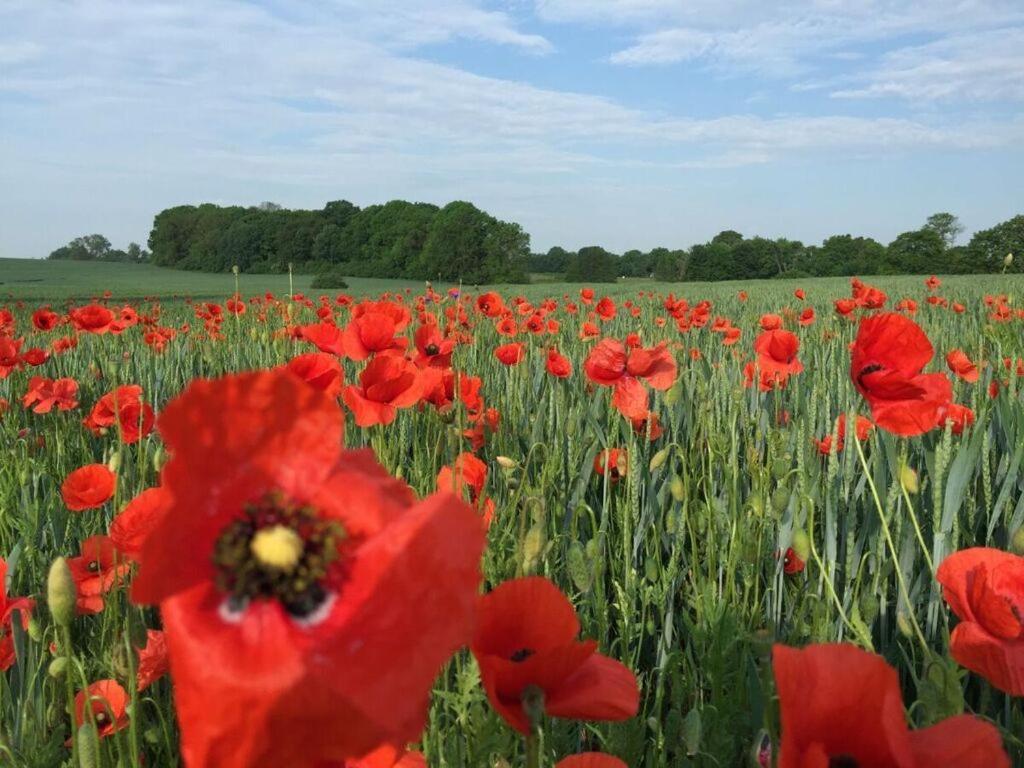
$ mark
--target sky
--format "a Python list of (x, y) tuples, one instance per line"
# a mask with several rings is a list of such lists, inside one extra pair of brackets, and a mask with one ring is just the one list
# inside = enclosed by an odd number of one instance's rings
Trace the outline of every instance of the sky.
[(437, 203), (467, 199), (501, 219), (517, 221), (531, 234), (533, 250), (599, 244), (613, 250), (687, 247), (725, 229), (815, 243), (834, 233), (864, 234), (886, 242), (938, 211), (953, 211), (971, 234), (1024, 211), (1024, 0), (344, 0), (245, 2), (238, 0), (0, 0), (0, 257), (40, 257), (82, 233), (103, 232), (119, 247), (146, 241), (154, 214), (167, 206), (206, 202), (249, 205), (269, 200), (293, 208), (319, 208), (328, 200), (347, 199), (362, 207), (396, 198)]

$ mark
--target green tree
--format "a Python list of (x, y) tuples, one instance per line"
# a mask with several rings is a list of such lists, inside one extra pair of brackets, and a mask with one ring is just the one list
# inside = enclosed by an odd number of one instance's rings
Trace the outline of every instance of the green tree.
[(914, 274), (947, 273), (949, 265), (945, 256), (946, 247), (941, 235), (930, 228), (902, 233), (888, 246), (886, 274)]
[(1024, 272), (1024, 215), (1018, 215), (989, 229), (976, 232), (968, 244), (963, 262), (965, 272), (997, 272), (1002, 270), (1007, 255), (1012, 253), (1014, 257), (1008, 269), (1015, 272)]
[(950, 248), (954, 246), (958, 236), (965, 230), (957, 216), (947, 212), (940, 212), (929, 216), (923, 229), (935, 232), (941, 237), (945, 248)]
[(104, 236), (100, 234), (92, 234), (75, 238), (66, 245), (55, 250), (49, 254), (48, 259), (57, 260), (102, 260), (110, 255), (112, 248), (110, 241)]
[(568, 282), (592, 283), (601, 282), (616, 282), (619, 275), (618, 266), (618, 261), (615, 255), (598, 246), (588, 246), (580, 249), (569, 265), (565, 278)]

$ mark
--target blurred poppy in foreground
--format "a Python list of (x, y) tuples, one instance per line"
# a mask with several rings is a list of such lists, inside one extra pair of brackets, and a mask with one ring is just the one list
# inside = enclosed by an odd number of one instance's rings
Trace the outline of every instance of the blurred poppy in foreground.
[(960, 621), (950, 635), (950, 653), (958, 663), (988, 680), (993, 686), (1014, 696), (1024, 696), (1024, 558), (994, 548), (971, 548), (954, 553), (946, 558), (937, 570), (936, 578), (942, 586), (945, 599)]
[(346, 451), (341, 448), (343, 418), (338, 403), (282, 370), (195, 381), (161, 414), (159, 427), (171, 456), (161, 476), (169, 504), (144, 541), (132, 595), (137, 602), (161, 604), (185, 762), (191, 768), (241, 768), (260, 764), (307, 768), (362, 756), (383, 744), (404, 745), (418, 737), (425, 723), (430, 688), (442, 664), (471, 636), (484, 534), (476, 512), (451, 494), (439, 493), (418, 502), (408, 485), (388, 475), (368, 450)]
[(606, 754), (593, 752), (579, 754), (564, 758), (555, 765), (555, 768), (628, 768), (627, 764), (619, 758)]
[(554, 584), (542, 577), (528, 577), (505, 582), (480, 599), (477, 626), (471, 648), (480, 668), (481, 678), (491, 704), (512, 727), (525, 735), (531, 731), (531, 717), (523, 700), (534, 698), (545, 715), (569, 719), (613, 721), (625, 720), (637, 714), (639, 696), (635, 675), (620, 662), (597, 653), (597, 641), (578, 641), (580, 626), (571, 603)]
[(773, 649), (773, 666), (781, 710), (781, 744), (779, 768), (932, 768), (939, 765), (961, 768), (1008, 768), (1010, 764), (996, 727), (968, 715), (954, 716), (928, 728), (910, 732), (907, 726), (897, 672), (883, 658), (848, 644), (817, 644), (800, 650), (776, 644)]

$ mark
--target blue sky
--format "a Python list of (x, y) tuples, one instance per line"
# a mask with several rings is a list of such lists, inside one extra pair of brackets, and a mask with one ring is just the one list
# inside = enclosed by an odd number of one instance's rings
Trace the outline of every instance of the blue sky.
[(320, 207), (326, 200), (346, 198), (362, 206), (397, 198), (443, 203), (462, 198), (526, 227), (537, 250), (598, 244), (614, 249), (690, 246), (724, 229), (817, 242), (829, 234), (849, 232), (889, 240), (939, 209), (958, 213), (970, 233), (1024, 211), (1024, 3), (1019, 0), (533, 0), (346, 0), (255, 2), (220, 0), (47, 2), (0, 0), (0, 256), (38, 257), (80, 234), (102, 232), (122, 248), (130, 240), (145, 242), (154, 213), (170, 205), (203, 202)]

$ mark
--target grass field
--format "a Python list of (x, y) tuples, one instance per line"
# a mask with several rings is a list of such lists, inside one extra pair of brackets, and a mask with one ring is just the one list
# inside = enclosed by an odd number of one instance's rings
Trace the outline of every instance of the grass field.
[[(337, 291), (308, 291), (308, 277), (294, 281), (309, 300), (289, 302), (287, 276), (239, 276), (245, 311), (232, 301), (234, 278), (136, 266), (0, 260), (0, 522), (0, 557), (6, 561), (8, 597), (0, 599), (0, 765), (16, 768), (173, 766), (189, 754), (189, 766), (387, 768), (424, 763), (319, 760), (372, 730), (421, 752), (430, 768), (549, 768), (576, 752), (597, 751), (618, 756), (631, 768), (809, 765), (782, 737), (801, 726), (824, 746), (826, 765), (872, 765), (841, 737), (855, 725), (860, 738), (906, 739), (902, 723), (919, 730), (963, 713), (961, 745), (974, 727), (1024, 761), (1024, 707), (1006, 676), (963, 651), (955, 634), (973, 626), (1024, 681), (1017, 650), (1024, 634), (1024, 550), (1024, 279), (996, 276), (948, 278), (929, 290), (920, 276), (868, 280), (888, 296), (862, 298), (842, 317), (833, 303), (852, 294), (848, 279), (669, 285), (640, 281), (595, 287), (594, 304), (583, 303), (579, 285), (549, 283), (501, 288), (501, 305), (464, 286), (463, 297), (425, 296), (422, 282), (352, 280), (348, 295), (404, 294), (401, 303), (356, 309)], [(255, 504), (274, 503), (275, 521), (334, 508), (358, 547), (372, 519), (408, 520), (392, 508), (402, 482), (420, 499), (454, 485), (467, 501), (458, 511), (488, 520), (480, 591), (526, 577), (544, 576), (572, 602), (583, 637), (635, 675), (637, 698), (623, 681), (601, 686), (613, 666), (607, 659), (581, 681), (564, 672), (568, 650), (541, 648), (561, 613), (543, 601), (523, 601), (500, 635), (525, 633), (495, 662), (463, 623), (475, 620), (449, 596), (479, 584), (448, 585), (450, 561), (475, 557), (472, 532), (411, 541), (407, 529), (374, 556), (394, 565), (398, 588), (372, 595), (380, 606), (345, 643), (295, 618), (293, 583), (270, 577), (316, 544), (307, 524), (269, 527), (261, 546), (210, 550), (202, 521), (216, 519), (218, 548)], [(872, 651), (895, 669), (904, 704), (877, 705), (878, 678), (837, 663), (779, 684), (773, 642), (799, 648), (836, 641)], [(954, 612), (937, 579), (938, 567), (958, 550), (988, 546), (994, 576), (968, 617)], [(190, 604), (174, 574), (203, 572), (221, 568), (203, 589), (227, 591), (222, 571), (264, 574), (252, 602)], [(891, 313), (903, 331), (850, 377), (859, 318)], [(48, 598), (48, 572), (57, 557), (71, 558), (72, 605)], [(626, 340), (641, 349), (608, 380), (594, 350)], [(169, 594), (133, 603), (128, 584), (161, 567)], [(117, 477), (109, 495), (64, 484), (74, 470), (90, 465), (90, 474)], [(543, 706), (521, 685), (504, 701), (494, 691), (497, 667), (541, 687)], [(347, 474), (321, 496), (311, 491), (324, 452)], [(898, 370), (909, 380), (879, 385), (889, 399), (871, 400), (853, 382)], [(79, 717), (72, 702), (91, 686), (118, 701)], [(797, 346), (779, 354), (754, 346), (778, 322)], [(442, 629), (462, 648), (422, 677)], [(266, 379), (232, 379), (236, 373), (288, 365), (300, 375), (268, 374), (279, 397), (265, 397)], [(319, 576), (340, 591), (325, 611), (348, 612), (347, 571)], [(892, 426), (922, 407), (935, 418), (911, 436)], [(499, 706), (533, 713), (529, 739), (513, 729)], [(976, 364), (976, 374), (954, 375), (945, 358), (957, 348)], [(340, 448), (371, 448), (390, 481)], [(939, 376), (947, 399), (936, 411), (920, 375)], [(32, 623), (22, 624), (3, 601), (33, 598)], [(258, 609), (276, 610), (288, 629), (270, 639)], [(864, 434), (840, 434), (838, 418), (874, 420)], [(572, 365), (569, 376), (557, 379), (548, 366), (552, 347)], [(79, 309), (107, 289), (112, 316)], [(163, 501), (140, 518), (144, 491), (160, 487)], [(341, 650), (361, 660), (348, 668), (322, 666)], [(197, 759), (213, 731), (225, 754)], [(170, 675), (160, 666), (155, 636), (170, 647)], [(50, 328), (32, 314), (45, 303), (57, 311)], [(255, 488), (290, 494), (295, 506), (255, 494)], [(973, 421), (949, 422), (953, 404), (969, 408)], [(416, 334), (433, 316), (440, 325), (431, 342)], [(811, 720), (843, 701), (830, 726)], [(343, 562), (360, 563), (358, 551), (337, 545)], [(427, 718), (415, 711), (433, 679)], [(46, 381), (74, 379), (60, 397)], [(383, 384), (369, 379), (394, 366), (398, 372)], [(304, 669), (299, 688), (281, 680)]]

